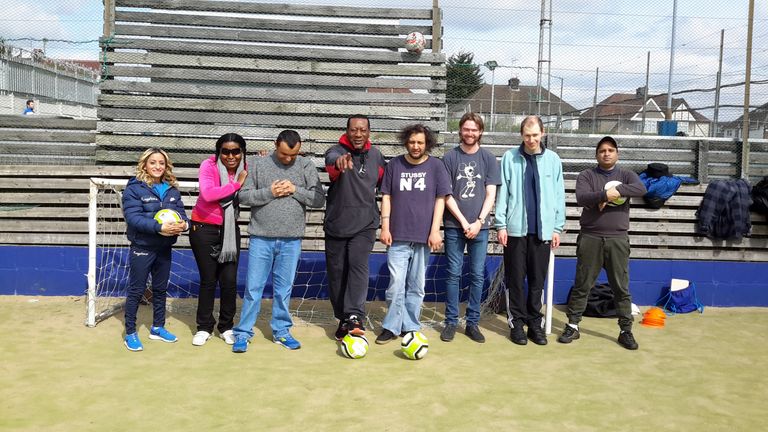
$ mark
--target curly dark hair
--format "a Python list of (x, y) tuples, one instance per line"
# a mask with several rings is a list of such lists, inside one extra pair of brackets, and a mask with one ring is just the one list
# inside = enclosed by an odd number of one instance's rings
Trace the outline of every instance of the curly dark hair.
[(403, 146), (407, 146), (408, 141), (413, 134), (422, 133), (425, 135), (426, 148), (426, 152), (430, 152), (433, 148), (437, 146), (437, 140), (433, 131), (428, 127), (421, 124), (413, 124), (405, 127), (399, 132), (398, 137)]

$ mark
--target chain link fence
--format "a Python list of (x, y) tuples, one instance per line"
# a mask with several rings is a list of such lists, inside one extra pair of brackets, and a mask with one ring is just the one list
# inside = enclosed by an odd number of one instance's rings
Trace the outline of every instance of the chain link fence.
[[(543, 17), (539, 2), (486, 2), (481, 6), (468, 6), (460, 2), (442, 1), (445, 18), (445, 52), (460, 63), (465, 77), (471, 69), (483, 77), (479, 82), (472, 77), (454, 82), (471, 96), (455, 101), (450, 111), (455, 116), (468, 109), (484, 112), (495, 130), (512, 130), (522, 116), (533, 113), (544, 115), (549, 130), (571, 133), (657, 134), (659, 122), (670, 108), (679, 134), (689, 136), (719, 136), (733, 138), (741, 136), (741, 118), (744, 108), (747, 26), (747, 3), (726, 6), (715, 1), (679, 1), (676, 24), (675, 55), (671, 81), (672, 98), (670, 106), (667, 96), (670, 77), (670, 46), (673, 24), (673, 4), (669, 1), (633, 2), (553, 2), (552, 11)], [(750, 115), (750, 138), (764, 138), (768, 97), (768, 26), (766, 5), (757, 5), (752, 46), (752, 66), (750, 108), (757, 111)], [(546, 71), (537, 82), (539, 65)], [(719, 101), (716, 93), (720, 69)], [(722, 65), (719, 69), (722, 33)]]
[[(0, 36), (5, 42), (51, 59), (101, 62), (106, 80), (131, 81), (130, 88), (108, 81), (102, 84), (101, 119), (124, 115), (128, 97), (145, 118), (130, 119), (138, 123), (170, 123), (192, 118), (199, 124), (186, 130), (186, 144), (176, 146), (174, 152), (188, 153), (190, 166), (211, 145), (209, 137), (239, 125), (257, 148), (269, 148), (276, 128), (293, 125), (317, 144), (318, 154), (343, 131), (345, 116), (357, 111), (372, 115), (378, 140), (395, 143), (393, 133), (406, 121), (422, 121), (441, 131), (456, 131), (459, 117), (468, 110), (480, 113), (487, 120), (486, 132), (516, 135), (523, 116), (539, 113), (544, 119), (548, 132), (566, 134), (673, 135), (742, 139), (747, 49), (748, 4), (728, 5), (715, 1), (679, 0), (675, 24), (674, 65), (670, 75), (670, 50), (673, 26), (673, 4), (658, 0), (642, 4), (626, 1), (551, 2), (491, 1), (474, 4), (453, 0), (384, 1), (292, 0), (276, 6), (270, 15), (246, 15), (240, 8), (261, 2), (230, 2), (213, 12), (200, 12), (206, 2), (136, 2), (118, 0), (114, 26), (105, 34), (103, 6), (98, 2), (64, 0), (51, 8), (27, 4), (0, 17)], [(757, 1), (754, 17), (750, 95), (749, 138), (766, 138), (768, 112), (768, 5)], [(360, 11), (373, 8), (429, 10), (438, 5), (440, 17), (390, 15), (320, 16), (322, 6), (351, 6)], [(423, 56), (403, 57), (405, 33), (418, 30), (428, 36)], [(134, 134), (130, 148), (150, 144), (162, 128), (140, 131), (141, 125), (118, 125), (126, 133)], [(283, 45), (286, 58), (278, 59), (268, 54), (256, 61), (262, 47)], [(440, 23), (437, 39), (442, 56), (432, 56), (432, 20)], [(197, 62), (178, 61), (181, 51), (195, 48), (201, 53)], [(304, 113), (290, 125), (280, 123), (286, 112)], [(674, 129), (661, 130), (664, 118), (675, 120)], [(741, 160), (738, 147), (731, 146), (732, 155), (722, 159)], [(171, 96), (160, 100), (154, 93), (160, 86)], [(162, 111), (167, 119), (149, 118), (147, 113)], [(327, 59), (327, 51), (339, 49), (346, 53)], [(198, 100), (190, 106), (178, 102), (193, 95)], [(327, 103), (331, 92), (345, 103)], [(335, 34), (326, 33), (329, 22), (338, 28)], [(444, 76), (433, 68), (445, 62)], [(365, 42), (353, 35), (367, 32)], [(254, 119), (253, 112), (271, 112)], [(120, 138), (109, 145), (121, 147)], [(396, 65), (402, 76), (393, 76)], [(114, 124), (104, 127), (114, 133)]]

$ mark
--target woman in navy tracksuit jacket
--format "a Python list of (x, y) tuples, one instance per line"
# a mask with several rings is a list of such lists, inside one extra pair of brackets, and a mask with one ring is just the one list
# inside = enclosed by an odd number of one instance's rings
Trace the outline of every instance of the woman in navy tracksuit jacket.
[[(145, 289), (148, 277), (152, 274), (152, 284), (153, 324), (148, 338), (168, 342), (176, 342), (177, 338), (165, 329), (165, 314), (166, 292), (170, 271), (172, 245), (177, 241), (177, 236), (187, 229), (188, 221), (175, 176), (172, 172), (173, 166), (166, 152), (155, 147), (145, 151), (140, 158), (137, 167), (136, 176), (130, 179), (122, 197), (124, 217), (127, 225), (127, 236), (130, 243), (130, 265), (129, 284), (125, 308), (126, 347), (132, 351), (141, 351), (143, 347), (136, 331), (136, 317), (140, 299)], [(160, 223), (153, 218), (160, 209), (173, 209), (182, 217), (182, 222), (168, 222)]]

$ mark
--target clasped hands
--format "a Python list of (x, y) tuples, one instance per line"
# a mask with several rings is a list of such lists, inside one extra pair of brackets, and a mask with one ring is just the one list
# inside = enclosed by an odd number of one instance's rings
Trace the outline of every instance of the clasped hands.
[(271, 191), (274, 197), (277, 198), (289, 196), (295, 193), (296, 189), (295, 185), (289, 180), (285, 179), (286, 180), (278, 180), (274, 181), (271, 185)]

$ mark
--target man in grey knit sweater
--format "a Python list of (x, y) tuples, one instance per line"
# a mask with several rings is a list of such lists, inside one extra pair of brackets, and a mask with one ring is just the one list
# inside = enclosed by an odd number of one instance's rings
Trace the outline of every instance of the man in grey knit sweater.
[(631, 332), (632, 326), (631, 301), (628, 270), (630, 247), (628, 234), (629, 226), (630, 197), (642, 197), (647, 191), (636, 173), (618, 167), (618, 145), (612, 137), (606, 136), (599, 141), (596, 150), (597, 167), (580, 172), (576, 184), (576, 198), (578, 205), (583, 207), (580, 219), (580, 231), (577, 242), (577, 270), (567, 309), (568, 323), (557, 341), (561, 343), (569, 343), (580, 337), (578, 325), (585, 310), (589, 293), (601, 270), (605, 268), (614, 297), (620, 330), (617, 342), (626, 349), (635, 350), (639, 347)]
[(252, 207), (248, 231), (250, 235), (247, 279), (240, 321), (234, 329), (235, 341), (232, 351), (238, 353), (245, 352), (254, 334), (253, 327), (258, 317), (263, 291), (268, 277), (272, 274), (273, 286), (273, 297), (271, 325), (274, 342), (292, 350), (299, 349), (301, 344), (289, 334), (292, 322), (288, 308), (295, 275), (301, 252), (301, 239), (304, 235), (306, 207), (320, 208), (324, 204), (325, 198), (321, 182), (312, 161), (299, 155), (301, 144), (300, 135), (292, 130), (284, 130), (277, 138), (274, 152), (268, 157), (252, 159), (249, 165), (249, 176), (239, 195), (240, 203)]

